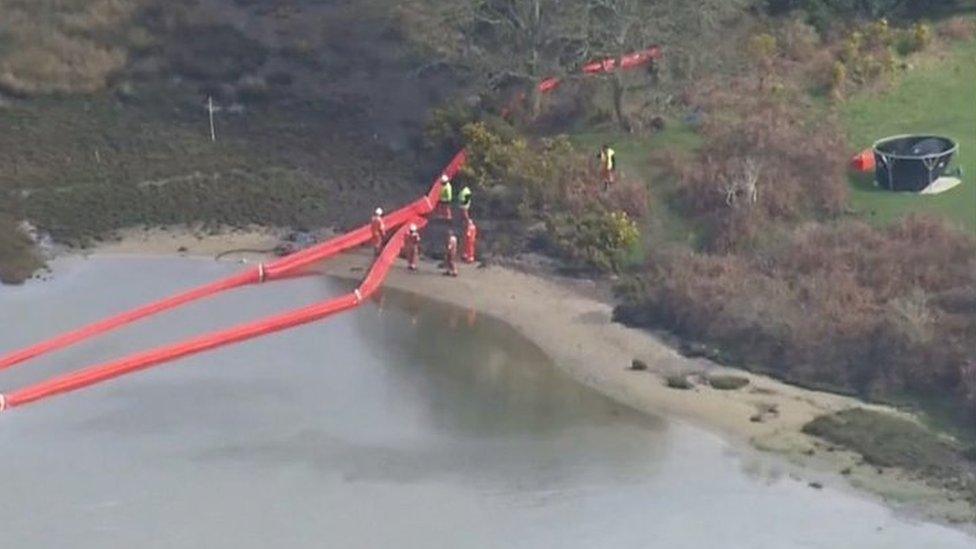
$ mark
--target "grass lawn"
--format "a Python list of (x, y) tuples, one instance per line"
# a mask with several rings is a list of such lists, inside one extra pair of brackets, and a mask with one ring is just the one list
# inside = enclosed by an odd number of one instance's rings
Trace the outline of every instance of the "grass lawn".
[(963, 183), (950, 191), (934, 196), (894, 193), (874, 187), (872, 177), (852, 176), (852, 206), (874, 222), (884, 223), (910, 212), (928, 213), (944, 216), (957, 223), (967, 231), (976, 232), (976, 41), (956, 46), (947, 59), (926, 61), (903, 76), (893, 89), (881, 95), (862, 95), (854, 98), (842, 107), (841, 111), (846, 124), (850, 141), (858, 150), (868, 147), (877, 139), (891, 135), (910, 133), (934, 133), (955, 139), (961, 147), (956, 163), (964, 169)]
[(645, 247), (674, 243), (683, 243), (693, 246), (697, 244), (698, 234), (693, 225), (674, 206), (674, 195), (676, 183), (667, 177), (660, 163), (661, 156), (668, 153), (690, 157), (701, 142), (701, 137), (686, 125), (673, 121), (665, 130), (650, 136), (633, 136), (614, 131), (581, 132), (573, 134), (571, 138), (575, 145), (585, 151), (590, 150), (596, 155), (602, 143), (608, 143), (617, 153), (618, 169), (623, 177), (639, 178), (647, 184), (650, 197), (649, 219), (644, 232), (644, 245), (631, 260), (635, 262), (641, 261)]

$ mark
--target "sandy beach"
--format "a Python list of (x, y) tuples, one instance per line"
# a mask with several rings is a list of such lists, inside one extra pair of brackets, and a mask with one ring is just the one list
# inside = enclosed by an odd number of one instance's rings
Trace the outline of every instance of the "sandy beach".
[[(462, 265), (460, 278), (444, 277), (433, 260), (425, 260), (417, 272), (409, 272), (404, 264), (395, 265), (384, 287), (419, 295), (506, 321), (538, 346), (570, 377), (624, 404), (644, 412), (687, 422), (719, 434), (731, 442), (784, 456), (811, 483), (847, 486), (873, 494), (899, 509), (943, 522), (964, 523), (972, 521), (973, 507), (896, 469), (882, 469), (864, 463), (860, 455), (835, 447), (800, 432), (803, 425), (820, 415), (858, 406), (900, 414), (895, 410), (866, 404), (853, 398), (795, 387), (764, 376), (719, 366), (705, 359), (687, 359), (650, 332), (629, 328), (612, 321), (612, 305), (594, 296), (592, 281), (530, 275), (508, 267)], [(273, 231), (238, 231), (214, 235), (199, 235), (185, 230), (171, 229), (123, 233), (121, 240), (98, 247), (91, 252), (100, 255), (178, 255), (211, 259), (218, 253), (236, 249), (269, 249), (279, 242), (280, 234)], [(365, 249), (331, 259), (318, 267), (320, 273), (357, 281), (369, 266), (373, 256)], [(739, 390), (717, 390), (708, 385), (704, 376), (725, 373), (748, 378), (750, 384)], [(686, 373), (695, 386), (688, 391), (667, 387), (667, 376)], [(223, 261), (250, 262), (270, 260), (267, 254), (243, 252), (226, 255)], [(634, 358), (645, 362), (647, 370), (637, 371), (630, 368)]]

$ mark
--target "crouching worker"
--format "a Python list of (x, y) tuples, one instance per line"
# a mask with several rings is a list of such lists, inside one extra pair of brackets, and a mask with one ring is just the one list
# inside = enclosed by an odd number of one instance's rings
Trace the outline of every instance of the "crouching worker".
[(448, 231), (448, 235), (445, 252), (445, 264), (446, 270), (444, 274), (449, 276), (458, 277), (458, 272), (456, 262), (458, 247), (458, 240), (452, 228)]
[(375, 211), (370, 223), (372, 239), (371, 240), (375, 255), (380, 255), (382, 248), (386, 230), (382, 215), (383, 217), (383, 212), (382, 208), (377, 208)]
[(475, 253), (477, 234), (477, 227), (472, 219), (468, 219), (465, 232), (465, 247), (462, 256), (462, 260), (467, 263), (475, 263)]
[(409, 269), (415, 271), (417, 270), (417, 265), (420, 253), (420, 246), (421, 238), (416, 224), (410, 224), (408, 233), (406, 237), (406, 251)]

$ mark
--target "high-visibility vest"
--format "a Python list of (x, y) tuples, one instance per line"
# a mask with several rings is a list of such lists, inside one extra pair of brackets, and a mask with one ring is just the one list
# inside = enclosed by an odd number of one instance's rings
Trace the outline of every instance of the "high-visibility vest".
[(467, 208), (470, 206), (472, 197), (472, 192), (468, 186), (465, 186), (460, 192), (458, 198), (459, 198), (459, 202), (462, 208)]
[(603, 164), (603, 168), (609, 171), (615, 169), (615, 151), (611, 148), (607, 148), (606, 151), (601, 151), (600, 158)]
[(450, 203), (453, 199), (453, 190), (450, 181), (443, 184), (440, 194), (440, 202), (445, 203)]

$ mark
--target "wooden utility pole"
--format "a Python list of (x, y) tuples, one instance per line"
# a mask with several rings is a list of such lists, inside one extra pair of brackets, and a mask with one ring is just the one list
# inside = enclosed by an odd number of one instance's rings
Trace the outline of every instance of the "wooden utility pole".
[(214, 119), (214, 107), (213, 103), (212, 96), (208, 96), (208, 106), (210, 129), (212, 143), (216, 141)]

